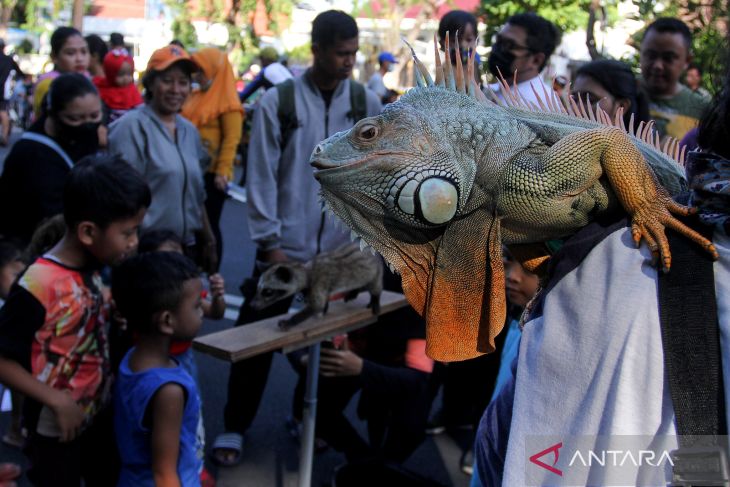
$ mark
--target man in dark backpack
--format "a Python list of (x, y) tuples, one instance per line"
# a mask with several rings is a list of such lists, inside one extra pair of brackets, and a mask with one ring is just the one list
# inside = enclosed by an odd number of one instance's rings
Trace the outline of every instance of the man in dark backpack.
[[(378, 115), (382, 108), (379, 98), (370, 91), (362, 90), (364, 96), (353, 96), (350, 91), (363, 89), (358, 83), (349, 81), (359, 46), (357, 26), (353, 18), (343, 12), (331, 10), (318, 15), (312, 25), (312, 52), (315, 63), (302, 76), (294, 79), (289, 88), (268, 90), (262, 98), (254, 116), (248, 155), (247, 193), (249, 230), (257, 249), (254, 276), (243, 285), (245, 299), (236, 325), (240, 325), (286, 312), (291, 300), (270, 307), (258, 314), (249, 305), (259, 275), (268, 265), (288, 260), (307, 262), (320, 252), (333, 250), (349, 241), (349, 235), (321, 212), (318, 183), (313, 177), (309, 159), (314, 148), (322, 140), (340, 131), (349, 129), (362, 117)], [(213, 446), (215, 459), (222, 465), (233, 465), (241, 459), (243, 435), (255, 417), (265, 386), (273, 354), (264, 354), (232, 365), (228, 387), (228, 399), (224, 412), (225, 434), (218, 437)]]

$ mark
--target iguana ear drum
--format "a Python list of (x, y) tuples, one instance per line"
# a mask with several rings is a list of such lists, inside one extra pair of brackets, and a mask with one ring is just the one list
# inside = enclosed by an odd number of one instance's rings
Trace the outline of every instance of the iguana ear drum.
[(451, 220), (454, 216), (457, 210), (458, 202), (458, 191), (454, 184), (447, 180), (439, 178), (428, 178), (420, 186), (417, 193), (418, 201), (421, 213), (426, 221), (436, 225), (443, 224)]

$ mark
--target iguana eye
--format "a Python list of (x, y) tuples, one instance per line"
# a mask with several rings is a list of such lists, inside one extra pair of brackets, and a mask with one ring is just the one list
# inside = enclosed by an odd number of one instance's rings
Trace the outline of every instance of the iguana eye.
[(378, 129), (376, 125), (366, 124), (361, 127), (358, 132), (359, 138), (365, 141), (369, 141), (375, 138), (378, 134)]

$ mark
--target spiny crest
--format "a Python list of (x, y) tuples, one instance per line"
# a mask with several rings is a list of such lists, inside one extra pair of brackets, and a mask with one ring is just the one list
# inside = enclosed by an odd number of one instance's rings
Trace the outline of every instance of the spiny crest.
[[(505, 101), (503, 102), (488, 88), (492, 101), (483, 93), (475, 81), (475, 50), (470, 50), (467, 68), (467, 75), (465, 80), (461, 56), (455, 56), (456, 66), (452, 67), (449, 57), (450, 49), (450, 36), (448, 31), (445, 36), (445, 55), (442, 63), (436, 35), (434, 37), (436, 76), (435, 82), (425, 66), (418, 58), (412, 46), (404, 39), (405, 44), (409, 47), (417, 70), (416, 82), (419, 87), (440, 87), (466, 95), (486, 104), (494, 104), (535, 113), (552, 113), (589, 121), (602, 125), (621, 128), (629, 134), (675, 160), (683, 166), (685, 162), (685, 146), (681, 146), (677, 139), (668, 136), (662, 146), (660, 136), (654, 125), (654, 120), (647, 123), (641, 122), (634, 131), (634, 115), (631, 115), (628, 128), (624, 123), (623, 109), (619, 108), (613, 120), (598, 104), (594, 107), (587, 95), (585, 101), (579, 97), (570, 96), (567, 101), (562, 100), (553, 90), (548, 90), (541, 83), (542, 93), (538, 92), (535, 86), (531, 87), (537, 103), (527, 99), (515, 88), (516, 82), (510, 86), (500, 72), (499, 83), (501, 92)], [(455, 37), (458, 45), (458, 30)]]
[[(418, 58), (412, 46), (404, 39), (402, 40), (410, 49), (417, 71), (416, 82), (419, 87), (425, 87), (436, 86), (461, 93), (481, 101), (488, 102), (487, 98), (481, 91), (475, 81), (475, 63), (476, 51), (472, 50), (469, 54), (469, 60), (467, 66), (467, 75), (465, 80), (463, 66), (460, 56), (456, 56), (456, 67), (452, 68), (449, 58), (447, 56), (442, 64), (439, 52), (437, 39), (434, 35), (434, 44), (436, 55), (436, 78), (435, 83), (428, 71), (428, 70)], [(445, 41), (445, 49), (446, 53), (450, 53), (450, 44), (449, 33), (447, 31)], [(458, 44), (458, 32), (457, 30), (456, 37)]]

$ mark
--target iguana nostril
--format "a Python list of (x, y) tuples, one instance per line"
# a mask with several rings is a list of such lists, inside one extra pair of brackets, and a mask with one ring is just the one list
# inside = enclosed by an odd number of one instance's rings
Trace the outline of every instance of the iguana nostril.
[(323, 151), (322, 144), (318, 144), (315, 148), (314, 150), (314, 154), (317, 155), (321, 153)]

